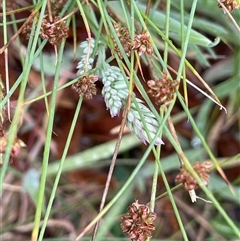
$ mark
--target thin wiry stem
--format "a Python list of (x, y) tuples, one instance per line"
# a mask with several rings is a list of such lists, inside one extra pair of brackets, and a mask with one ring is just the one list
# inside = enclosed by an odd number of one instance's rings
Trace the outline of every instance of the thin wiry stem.
[[(112, 176), (116, 162), (117, 156), (119, 152), (119, 148), (121, 143), (123, 133), (126, 123), (127, 115), (129, 111), (131, 102), (131, 98), (129, 94), (129, 96), (127, 102), (128, 103), (124, 111), (122, 120), (116, 144), (114, 151), (114, 152), (109, 169), (107, 178), (100, 205), (99, 212), (100, 212), (103, 210), (106, 200), (112, 177)], [(93, 241), (96, 240), (97, 231), (99, 226), (99, 222), (101, 222), (98, 220), (95, 225), (93, 235), (91, 240)]]
[(91, 42), (92, 41), (91, 37), (91, 33), (87, 18), (86, 17), (86, 16), (81, 3), (78, 0), (77, 2), (78, 6), (84, 22), (85, 27), (87, 32), (89, 44), (88, 45), (88, 50), (86, 58), (86, 60), (84, 68), (85, 70), (89, 61), (90, 54)]
[[(8, 50), (7, 47), (4, 51), (4, 59), (5, 73), (5, 77), (6, 93), (10, 92), (9, 91), (9, 76), (8, 59)], [(3, 0), (2, 6), (3, 10), (3, 34), (4, 46), (7, 42), (7, 37), (8, 39), (7, 32), (7, 27), (6, 8), (6, 2), (7, 1)], [(8, 118), (10, 121), (10, 99), (8, 99), (7, 104), (7, 108)]]
[[(177, 144), (178, 144), (179, 148), (181, 148), (181, 146), (176, 133), (174, 125), (173, 125), (171, 117), (169, 115), (168, 119), (168, 123), (170, 131), (173, 137)], [(184, 152), (182, 151), (179, 153), (177, 153), (179, 157), (180, 164), (180, 168), (184, 166), (184, 164), (182, 156)], [(165, 105), (165, 112), (167, 112), (167, 108)]]
[(240, 32), (240, 28), (236, 21), (233, 17), (229, 11), (221, 1), (222, 0), (218, 0), (218, 2), (224, 10), (224, 13), (226, 13), (233, 23), (239, 32)]

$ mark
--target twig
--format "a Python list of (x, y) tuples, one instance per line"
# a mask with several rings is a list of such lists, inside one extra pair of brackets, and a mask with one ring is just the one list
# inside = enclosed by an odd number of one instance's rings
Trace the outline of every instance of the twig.
[[(110, 184), (112, 176), (116, 161), (119, 149), (121, 143), (122, 137), (126, 122), (128, 111), (129, 113), (131, 102), (131, 95), (129, 94), (127, 101), (127, 103), (126, 108), (125, 108), (123, 113), (123, 117), (120, 128), (117, 140), (115, 147), (114, 153), (111, 161), (111, 165), (110, 165), (106, 183), (101, 202), (99, 210), (100, 213), (104, 207)], [(91, 240), (94, 241), (96, 240), (97, 231), (99, 226), (100, 220), (98, 220), (95, 225), (94, 230), (94, 232)]]
[[(78, 10), (78, 8), (74, 8), (73, 11), (63, 17), (57, 21), (53, 23), (56, 24), (66, 20), (67, 19), (72, 16), (74, 16), (74, 15)], [(91, 33), (90, 32), (86, 33), (88, 34), (88, 38), (91, 37)]]
[[(8, 59), (8, 51), (9, 50), (5, 49), (4, 54), (5, 70), (5, 77), (6, 89), (6, 93), (9, 93), (9, 88), (10, 90), (9, 83), (9, 74)], [(10, 99), (8, 99), (7, 104), (7, 113), (9, 121), (11, 121), (10, 110)]]
[(224, 13), (226, 13), (233, 23), (239, 32), (240, 32), (240, 28), (237, 23), (236, 21), (230, 13), (229, 11), (225, 6), (220, 0), (218, 0), (218, 2), (223, 9), (224, 9)]
[[(6, 93), (10, 92), (9, 91), (9, 76), (8, 59), (8, 49), (5, 49), (4, 52), (4, 59), (5, 73)], [(4, 45), (7, 41), (7, 28), (6, 23), (7, 25), (6, 10), (6, 2), (3, 2), (3, 24), (4, 22), (3, 29), (3, 37)], [(10, 99), (7, 100), (7, 106), (8, 118), (10, 121)]]
[(148, 64), (150, 75), (150, 76), (153, 80), (157, 80), (158, 78), (156, 74), (151, 60), (149, 55), (147, 54), (146, 53), (146, 57)]
[[(178, 145), (181, 150), (181, 147), (181, 146), (176, 133), (174, 126), (172, 122), (172, 120), (170, 116), (169, 115), (168, 119), (167, 119), (170, 130), (171, 133), (174, 139)], [(183, 152), (181, 151), (181, 153), (176, 152), (178, 153), (177, 154), (179, 158), (180, 163), (180, 167), (181, 169), (184, 165), (184, 161), (183, 161), (185, 158)], [(167, 112), (167, 108), (165, 105), (165, 112)]]
[[(32, 8), (34, 6), (27, 6), (22, 8), (21, 8), (7, 11), (6, 14), (6, 15), (10, 15), (25, 11)], [(0, 13), (0, 17), (3, 16), (3, 13)]]
[(84, 68), (84, 70), (86, 70), (87, 64), (89, 60), (90, 55), (91, 41), (93, 41), (91, 37), (91, 33), (87, 18), (83, 9), (82, 4), (81, 5), (78, 1), (77, 4), (78, 2), (78, 6), (81, 16), (82, 14), (82, 17), (86, 30), (88, 38), (88, 49), (87, 53), (86, 60)]
[(53, 23), (53, 19), (51, 7), (51, 3), (49, 0), (47, 3), (47, 7), (49, 15), (49, 20), (52, 24)]
[[(147, 2), (147, 6), (145, 11), (145, 15), (148, 16), (149, 16), (150, 8), (151, 10), (152, 0), (148, 0)], [(145, 23), (147, 23), (147, 19), (145, 19)]]
[[(215, 98), (213, 98), (197, 86), (187, 79), (186, 80), (187, 83), (196, 89), (201, 93), (218, 105), (220, 107), (220, 111), (222, 108), (227, 114), (227, 109), (222, 105), (220, 101), (216, 95), (209, 86), (198, 73), (197, 71), (193, 71), (193, 73), (199, 80), (204, 86), (213, 96)], [(174, 70), (171, 66), (167, 65), (168, 69), (172, 71), (173, 73), (177, 74), (176, 70)]]

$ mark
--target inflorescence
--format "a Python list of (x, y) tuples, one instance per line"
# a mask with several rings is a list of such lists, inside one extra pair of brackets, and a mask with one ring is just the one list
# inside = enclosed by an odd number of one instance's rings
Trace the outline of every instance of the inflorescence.
[[(79, 62), (77, 66), (77, 75), (80, 76), (78, 81), (72, 87), (81, 97), (85, 97), (87, 99), (91, 99), (92, 95), (96, 94), (95, 82), (98, 80), (97, 76), (91, 73), (101, 73), (101, 75), (103, 85), (102, 92), (107, 108), (110, 112), (111, 117), (114, 117), (120, 114), (121, 110), (126, 106), (127, 99), (129, 94), (128, 81), (127, 77), (124, 76), (121, 69), (116, 66), (111, 66), (105, 62), (102, 66), (96, 66), (97, 71), (93, 69), (93, 64), (99, 62), (94, 59), (99, 53), (92, 53), (96, 44), (94, 39), (88, 39), (81, 43), (80, 46), (82, 54)], [(158, 130), (159, 124), (155, 116), (148, 107), (145, 106), (143, 101), (137, 98), (133, 95), (134, 102), (132, 101), (127, 117), (126, 125), (144, 144), (148, 143), (155, 137)], [(148, 47), (146, 49), (140, 44), (135, 46), (140, 52), (147, 51)], [(155, 141), (155, 145), (160, 145), (164, 143), (158, 136)]]
[(126, 215), (122, 215), (121, 218), (122, 222), (121, 225), (121, 229), (125, 235), (126, 234), (132, 241), (144, 241), (152, 237), (152, 233), (155, 229), (154, 222), (157, 218), (156, 213), (150, 211), (148, 206), (143, 204), (139, 204), (137, 199), (133, 204), (128, 207), (128, 212)]
[[(181, 171), (176, 177), (175, 182), (180, 183), (182, 183), (184, 187), (187, 191), (195, 190), (199, 188), (199, 186), (197, 182), (190, 172), (184, 168), (183, 167)], [(193, 167), (194, 171), (196, 172), (203, 182), (203, 184), (207, 186), (209, 181), (209, 175), (211, 170), (212, 164), (212, 162), (206, 161), (204, 162), (198, 162), (194, 163), (192, 167)]]

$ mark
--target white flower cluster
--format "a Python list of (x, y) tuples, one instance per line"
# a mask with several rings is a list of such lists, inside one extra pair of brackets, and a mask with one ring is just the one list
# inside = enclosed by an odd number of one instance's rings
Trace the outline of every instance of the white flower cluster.
[(118, 67), (114, 66), (109, 66), (109, 68), (104, 74), (102, 81), (104, 85), (102, 90), (102, 94), (104, 97), (105, 102), (107, 107), (110, 111), (111, 117), (114, 117), (119, 114), (120, 111), (124, 103), (128, 96), (128, 88), (120, 69)]
[[(126, 124), (129, 129), (136, 134), (137, 137), (145, 144), (150, 142), (147, 134), (145, 130), (146, 129), (148, 129), (149, 135), (152, 140), (155, 136), (159, 126), (159, 124), (155, 117), (155, 115), (144, 105), (142, 100), (135, 98), (136, 101), (139, 109), (141, 112), (142, 118), (143, 116), (145, 123), (145, 127), (144, 125), (141, 117), (135, 103), (133, 102), (131, 103), (131, 107), (127, 117), (127, 122)], [(165, 143), (158, 137), (155, 142), (155, 145), (160, 145)]]
[[(106, 105), (109, 110), (112, 118), (113, 117), (117, 116), (122, 108), (126, 104), (126, 100), (128, 96), (128, 87), (125, 81), (120, 69), (115, 66), (109, 66), (108, 70), (106, 71), (102, 80), (104, 85), (102, 91)], [(150, 142), (149, 138), (146, 132), (144, 127), (148, 128), (149, 135), (152, 140), (155, 136), (159, 125), (154, 115), (143, 103), (140, 99), (136, 98), (135, 99), (141, 112), (142, 118), (141, 117), (137, 108), (134, 102), (131, 103), (131, 107), (127, 117), (127, 122), (126, 124), (131, 131), (136, 134), (137, 137), (145, 144)], [(156, 138), (155, 145), (159, 145), (164, 144), (160, 138)], [(145, 127), (142, 121), (143, 117), (145, 121)]]
[[(106, 60), (102, 59), (96, 62), (101, 64), (97, 66), (96, 73), (101, 73), (102, 81), (103, 85), (102, 92), (106, 105), (110, 112), (111, 118), (119, 115), (121, 109), (126, 105), (126, 101), (129, 93), (128, 86), (120, 69), (116, 66), (111, 66), (104, 62)], [(146, 107), (140, 99), (136, 98), (134, 103), (134, 100), (131, 104), (131, 107), (127, 117), (127, 122), (126, 124), (131, 131), (145, 144), (155, 137), (157, 131), (159, 126), (158, 122), (155, 117), (151, 110)], [(95, 44), (94, 38), (90, 40), (92, 41), (87, 40), (81, 43), (79, 47), (83, 49), (83, 53), (77, 67), (78, 71), (77, 74), (80, 75), (87, 71), (91, 70), (93, 68), (94, 56), (92, 56), (93, 51)], [(160, 138), (157, 138), (154, 144), (159, 145), (164, 144)], [(142, 119), (145, 121), (145, 125), (143, 124)], [(149, 136), (146, 131), (147, 127)], [(105, 56), (102, 52), (101, 56)], [(139, 110), (142, 112), (140, 116)], [(104, 47), (102, 50), (104, 51)]]
[(82, 55), (78, 64), (76, 68), (78, 69), (77, 74), (78, 75), (82, 75), (83, 73), (88, 71), (92, 69), (94, 60), (93, 55), (92, 57), (93, 50), (95, 46), (95, 40), (91, 38), (90, 41), (88, 38), (87, 40), (82, 42), (79, 47), (82, 48)]

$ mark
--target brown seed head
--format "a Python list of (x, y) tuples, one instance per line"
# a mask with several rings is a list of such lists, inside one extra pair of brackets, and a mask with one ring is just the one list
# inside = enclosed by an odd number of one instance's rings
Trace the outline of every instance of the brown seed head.
[(156, 104), (161, 105), (167, 105), (173, 100), (175, 92), (179, 84), (179, 82), (175, 80), (171, 80), (168, 76), (166, 72), (163, 72), (162, 74), (162, 78), (160, 78), (156, 80), (151, 80), (147, 81), (147, 84), (149, 87), (150, 88), (148, 92), (150, 95), (150, 96), (154, 97), (155, 101)]
[[(240, 7), (239, 3), (235, 0), (221, 0), (221, 3), (227, 8), (229, 12), (233, 11), (234, 9), (238, 9)], [(222, 8), (221, 4), (218, 3), (218, 7), (221, 8)]]
[(137, 50), (140, 56), (144, 53), (146, 52), (148, 55), (152, 55), (153, 53), (153, 49), (150, 41), (149, 34), (148, 32), (144, 31), (143, 33), (136, 35), (135, 34), (134, 40), (133, 47), (132, 45), (132, 50)]
[[(119, 24), (115, 23), (114, 26), (115, 29), (120, 41), (125, 52), (128, 57), (131, 55), (132, 42), (131, 39), (130, 34), (127, 28), (125, 27), (123, 27)], [(121, 59), (122, 57), (122, 53), (121, 55), (120, 49), (117, 44), (115, 40), (116, 39), (113, 39), (114, 45), (114, 49), (119, 56)]]
[[(16, 137), (12, 145), (12, 147), (10, 157), (11, 158), (10, 161), (11, 161), (20, 154), (21, 149), (26, 146), (24, 142), (18, 138)], [(3, 137), (0, 137), (0, 156), (1, 158), (4, 153), (5, 153), (8, 141), (8, 135), (4, 135)], [(2, 164), (2, 160), (0, 158), (0, 164)]]
[[(185, 189), (189, 191), (194, 189), (194, 190), (199, 188), (199, 186), (197, 182), (193, 176), (184, 168), (183, 168), (180, 173), (176, 176), (175, 181), (175, 182), (180, 183), (182, 183)], [(208, 185), (210, 170), (211, 172), (212, 163), (208, 161), (204, 162), (197, 162), (192, 166), (193, 168), (202, 180), (204, 184), (204, 185)]]
[(64, 21), (61, 21), (61, 18), (57, 16), (54, 17), (53, 23), (52, 23), (48, 20), (48, 16), (47, 16), (43, 19), (42, 23), (41, 30), (40, 34), (42, 39), (44, 39), (48, 38), (50, 43), (53, 45), (59, 44), (65, 39), (68, 37), (68, 33), (69, 29), (66, 26)]
[(80, 97), (83, 97), (87, 99), (87, 100), (91, 100), (92, 99), (92, 95), (96, 95), (97, 91), (95, 83), (98, 79), (98, 76), (94, 75), (89, 75), (91, 76), (86, 76), (82, 77), (79, 81), (72, 85), (72, 89), (78, 93)]
[(152, 232), (155, 230), (155, 226), (153, 224), (156, 218), (156, 214), (150, 211), (148, 206), (141, 204), (138, 203), (137, 199), (133, 204), (129, 206), (127, 215), (121, 215), (122, 224), (121, 222), (121, 230), (133, 241), (144, 241), (152, 236)]

